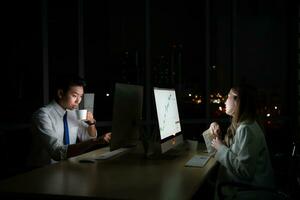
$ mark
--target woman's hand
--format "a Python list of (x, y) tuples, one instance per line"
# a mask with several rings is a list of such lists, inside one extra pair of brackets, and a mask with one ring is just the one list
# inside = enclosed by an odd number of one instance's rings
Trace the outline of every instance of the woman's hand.
[(222, 144), (223, 146), (223, 142), (217, 137), (216, 138), (212, 140), (211, 145), (211, 146), (217, 150), (219, 150), (221, 146)]
[(217, 124), (219, 123), (213, 122), (211, 123), (209, 128), (214, 137), (218, 137), (221, 138), (221, 133), (220, 126)]

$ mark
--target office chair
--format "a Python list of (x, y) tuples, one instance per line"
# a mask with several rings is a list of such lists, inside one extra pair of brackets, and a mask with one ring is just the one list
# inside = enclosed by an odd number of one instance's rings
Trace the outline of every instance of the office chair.
[(288, 192), (294, 200), (295, 199), (299, 199), (300, 197), (300, 173), (299, 169), (300, 165), (300, 156), (298, 146), (299, 148), (299, 143), (294, 141), (292, 145), (292, 153), (290, 159), (289, 157), (288, 174)]

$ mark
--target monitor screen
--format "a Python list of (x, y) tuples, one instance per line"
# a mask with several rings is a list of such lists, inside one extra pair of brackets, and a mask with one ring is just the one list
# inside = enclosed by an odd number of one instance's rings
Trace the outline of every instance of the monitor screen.
[(94, 113), (94, 104), (95, 94), (93, 93), (84, 93), (84, 95), (82, 99), (82, 100), (79, 105), (79, 109), (87, 109), (89, 112)]
[(143, 86), (129, 84), (117, 83), (115, 84), (114, 97), (113, 111), (112, 128), (112, 137), (110, 143), (110, 151), (123, 147), (128, 147), (136, 145), (139, 139), (140, 123), (142, 119), (143, 95)]
[(177, 134), (181, 133), (181, 127), (178, 109), (177, 104), (176, 93), (174, 89), (159, 88), (155, 87), (154, 90), (154, 96), (156, 108), (157, 117), (158, 121), (160, 138), (161, 142), (161, 148), (162, 152), (165, 152), (171, 148), (182, 142), (182, 134), (180, 134), (180, 138), (177, 138)]

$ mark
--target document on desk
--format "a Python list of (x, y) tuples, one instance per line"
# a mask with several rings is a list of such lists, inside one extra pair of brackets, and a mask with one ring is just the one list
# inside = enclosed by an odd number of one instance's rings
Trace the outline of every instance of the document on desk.
[(209, 155), (195, 155), (184, 165), (187, 167), (204, 167), (206, 163), (207, 163), (211, 156)]

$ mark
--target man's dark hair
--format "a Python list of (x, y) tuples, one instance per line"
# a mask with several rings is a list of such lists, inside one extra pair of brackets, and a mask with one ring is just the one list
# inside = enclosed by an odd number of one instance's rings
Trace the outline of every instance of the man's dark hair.
[[(61, 75), (56, 76), (54, 82), (54, 90), (55, 94), (58, 92), (56, 91), (61, 90), (65, 93), (67, 93), (67, 91), (71, 88), (69, 87), (78, 86), (86, 87), (86, 83), (85, 79), (77, 75), (73, 75), (67, 74), (68, 75), (63, 74), (59, 74)], [(58, 95), (55, 95), (55, 96), (56, 97)]]
[(62, 92), (66, 92), (68, 91), (70, 87), (75, 86), (79, 86), (86, 87), (86, 82), (82, 77), (75, 75), (76, 76), (70, 75), (66, 75), (62, 76), (58, 76), (56, 79), (55, 84), (55, 91), (59, 90), (60, 89), (64, 91)]

